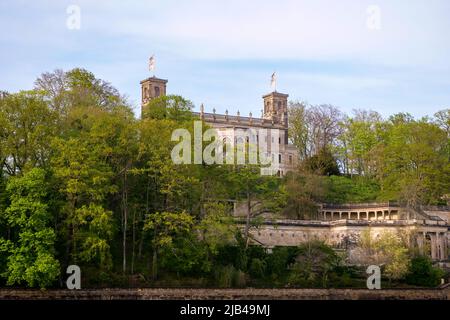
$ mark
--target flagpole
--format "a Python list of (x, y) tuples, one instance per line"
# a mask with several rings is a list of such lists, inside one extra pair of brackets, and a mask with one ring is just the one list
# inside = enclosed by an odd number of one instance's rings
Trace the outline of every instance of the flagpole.
[(153, 77), (155, 77), (154, 68), (155, 70), (155, 60), (154, 55), (150, 55), (152, 56), (149, 59), (149, 71), (152, 72), (153, 72)]

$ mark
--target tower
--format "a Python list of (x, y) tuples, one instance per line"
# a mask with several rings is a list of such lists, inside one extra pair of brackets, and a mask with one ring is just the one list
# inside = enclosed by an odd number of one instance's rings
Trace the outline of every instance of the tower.
[(288, 115), (287, 114), (287, 102), (288, 94), (279, 93), (275, 91), (263, 96), (264, 102), (264, 116), (263, 114), (264, 119), (272, 120), (276, 123), (281, 124), (287, 126)]
[(157, 78), (154, 76), (143, 80), (140, 82), (141, 86), (141, 117), (143, 113), (142, 110), (145, 105), (151, 100), (160, 96), (166, 95), (166, 85), (168, 80)]
[(141, 101), (142, 105), (144, 105), (148, 103), (151, 99), (161, 96), (166, 95), (166, 85), (168, 81), (168, 80), (157, 78), (154, 76), (149, 78), (148, 78), (140, 82), (141, 86), (141, 94), (142, 98)]

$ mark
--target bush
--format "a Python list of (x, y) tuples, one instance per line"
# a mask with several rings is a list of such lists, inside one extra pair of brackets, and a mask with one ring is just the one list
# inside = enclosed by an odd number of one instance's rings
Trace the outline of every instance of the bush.
[(255, 258), (251, 260), (251, 261), (249, 269), (249, 273), (252, 278), (259, 279), (263, 277), (264, 277), (265, 273), (266, 265), (265, 261), (262, 260), (257, 258)]
[(215, 275), (215, 279), (217, 286), (221, 288), (240, 287), (245, 287), (246, 283), (246, 276), (244, 272), (235, 268), (231, 264), (226, 266), (217, 268)]
[(411, 262), (408, 274), (406, 277), (406, 283), (413, 285), (425, 287), (432, 287), (436, 286), (440, 284), (440, 279), (444, 276), (444, 272), (441, 268), (433, 267), (431, 259), (425, 256), (417, 256), (412, 259)]
[(287, 276), (289, 271), (287, 267), (294, 263), (298, 252), (298, 247), (275, 247), (272, 252), (267, 259), (267, 265), (266, 270), (268, 275), (270, 275), (274, 279), (282, 279)]
[(217, 265), (226, 266), (230, 264), (236, 268), (241, 270), (245, 270), (247, 265), (247, 256), (245, 250), (242, 246), (225, 245), (219, 248), (217, 254), (215, 258), (215, 264)]
[(335, 268), (339, 265), (340, 259), (339, 257), (331, 247), (320, 241), (313, 241), (302, 244), (298, 248), (298, 254), (291, 268), (291, 272), (289, 276), (289, 284), (294, 286), (307, 287), (327, 287), (329, 282), (329, 277)]

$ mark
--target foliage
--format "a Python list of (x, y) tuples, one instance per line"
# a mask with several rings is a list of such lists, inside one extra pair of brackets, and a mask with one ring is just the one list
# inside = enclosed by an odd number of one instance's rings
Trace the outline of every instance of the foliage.
[(47, 166), (51, 152), (50, 139), (57, 134), (58, 130), (55, 124), (57, 116), (47, 105), (41, 93), (37, 91), (22, 91), (15, 94), (9, 94), (4, 98), (0, 99), (0, 167), (3, 173), (12, 176), (35, 167), (43, 167)]
[(430, 258), (425, 256), (417, 256), (412, 258), (411, 262), (406, 279), (406, 283), (413, 285), (424, 287), (434, 287), (440, 284), (440, 280), (444, 275), (444, 271), (437, 267), (433, 267), (432, 262)]
[(331, 176), (326, 178), (326, 194), (325, 198), (327, 202), (339, 204), (340, 203), (351, 203), (372, 202), (376, 200), (380, 190), (380, 188), (376, 180), (364, 177), (357, 177), (351, 178), (343, 176)]
[(329, 276), (332, 271), (339, 263), (339, 258), (332, 248), (319, 241), (313, 241), (300, 245), (298, 248), (298, 254), (293, 265), (290, 268), (292, 271), (289, 278), (289, 284), (294, 286), (309, 287), (315, 287), (317, 286), (326, 287), (329, 280)]
[(166, 250), (172, 248), (176, 239), (184, 235), (188, 234), (192, 227), (193, 223), (192, 216), (184, 212), (179, 213), (163, 212), (155, 212), (155, 213), (148, 215), (145, 221), (144, 227), (144, 231), (150, 232), (152, 234), (153, 256), (153, 278), (156, 279), (157, 275), (157, 257), (160, 250), (165, 249)]
[(330, 176), (331, 175), (339, 175), (340, 173), (338, 166), (335, 159), (330, 150), (323, 148), (316, 154), (306, 159), (302, 164), (305, 169), (310, 172), (320, 175)]
[[(108, 82), (81, 68), (66, 71), (60, 70), (43, 74), (36, 80), (34, 90), (0, 94), (0, 275), (8, 285), (51, 287), (65, 266), (76, 263), (82, 267), (86, 286), (169, 283), (183, 285), (187, 279), (216, 286), (312, 286), (316, 287), (353, 286), (360, 282), (354, 269), (341, 264), (335, 252), (322, 243), (308, 243), (299, 247), (274, 248), (271, 252), (253, 244), (251, 229), (257, 229), (268, 215), (277, 218), (279, 214), (295, 219), (317, 219), (317, 207), (324, 202), (340, 203), (397, 200), (410, 207), (426, 204), (444, 204), (450, 188), (450, 167), (449, 110), (441, 110), (432, 118), (414, 119), (410, 114), (397, 114), (385, 120), (374, 111), (356, 110), (348, 117), (334, 106), (291, 103), (289, 113), (289, 137), (300, 152), (300, 167), (284, 177), (261, 176), (261, 167), (254, 165), (207, 165), (203, 163), (191, 165), (174, 165), (170, 153), (177, 142), (171, 140), (174, 129), (186, 129), (193, 136), (195, 119), (192, 102), (180, 96), (170, 95), (152, 99), (144, 108), (140, 119), (136, 117), (126, 98)], [(435, 284), (439, 272), (425, 261), (414, 258), (409, 264), (409, 256), (401, 237), (383, 236), (379, 240), (363, 236), (360, 251), (364, 263), (376, 260), (383, 264), (384, 272), (392, 281), (406, 276), (408, 283), (419, 285)], [(243, 230), (239, 229), (230, 213), (234, 205), (242, 209)], [(156, 279), (167, 282), (148, 282), (149, 273)]]
[(7, 264), (6, 269), (1, 275), (7, 278), (8, 285), (26, 283), (31, 287), (37, 286), (44, 288), (52, 284), (60, 274), (59, 263), (55, 256), (54, 244), (56, 239), (55, 231), (51, 228), (52, 217), (49, 213), (45, 200), (47, 193), (47, 188), (45, 177), (45, 172), (41, 169), (33, 169), (21, 177), (12, 178), (8, 181), (7, 192), (11, 194), (11, 205), (2, 213), (14, 236), (9, 239), (0, 238), (0, 251), (7, 256)]
[(192, 102), (189, 101), (180, 96), (176, 95), (168, 95), (164, 96), (161, 96), (153, 99), (147, 103), (143, 110), (143, 118), (149, 118), (158, 120), (167, 119), (171, 120), (175, 120), (179, 122), (187, 121), (193, 119), (191, 111), (193, 107)]
[(288, 198), (286, 206), (282, 212), (285, 216), (296, 219), (317, 219), (318, 208), (317, 204), (324, 201), (327, 188), (326, 184), (326, 180), (324, 177), (305, 171), (299, 170), (288, 174), (285, 178), (286, 188)]
[(352, 250), (350, 260), (351, 262), (364, 265), (384, 265), (384, 270), (383, 274), (390, 280), (399, 280), (404, 278), (408, 272), (411, 260), (408, 247), (405, 241), (407, 238), (393, 232), (388, 231), (382, 232), (378, 234), (374, 234), (371, 229), (369, 229), (362, 232), (359, 240), (358, 247)]

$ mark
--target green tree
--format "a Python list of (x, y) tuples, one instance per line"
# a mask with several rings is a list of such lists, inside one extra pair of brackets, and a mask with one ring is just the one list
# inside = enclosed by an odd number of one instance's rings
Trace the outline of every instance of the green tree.
[(173, 245), (174, 239), (190, 232), (193, 224), (193, 217), (184, 212), (177, 213), (165, 212), (157, 212), (147, 215), (144, 226), (144, 231), (151, 233), (153, 250), (152, 267), (152, 276), (155, 281), (157, 277), (158, 263), (158, 255), (161, 249), (166, 249)]
[(285, 180), (288, 197), (286, 206), (283, 210), (283, 214), (288, 217), (298, 219), (318, 219), (318, 204), (330, 199), (325, 197), (327, 189), (325, 177), (311, 173), (305, 170), (300, 169), (286, 175)]
[(42, 167), (48, 166), (51, 150), (51, 138), (58, 133), (57, 128), (55, 124), (56, 114), (49, 109), (41, 93), (36, 91), (22, 91), (15, 94), (9, 94), (0, 100), (0, 166), (2, 170), (9, 175), (12, 176), (37, 166)]
[(101, 79), (96, 78), (93, 73), (81, 68), (75, 68), (68, 71), (58, 69), (53, 72), (43, 73), (35, 82), (35, 89), (43, 93), (45, 98), (48, 102), (52, 110), (56, 111), (61, 115), (66, 115), (73, 108), (92, 106), (97, 106), (105, 110), (112, 110), (119, 106), (126, 104), (125, 98), (119, 94), (118, 90), (109, 83)]
[(376, 145), (380, 142), (380, 131), (382, 127), (382, 117), (377, 113), (372, 111), (368, 112), (363, 110), (357, 110), (354, 117), (346, 119), (341, 125), (343, 129), (338, 139), (340, 141), (338, 149), (343, 156), (344, 172), (351, 175), (355, 174), (360, 175), (371, 176), (375, 174), (374, 170), (375, 165), (372, 154)]
[(329, 176), (332, 175), (339, 175), (340, 171), (335, 158), (331, 152), (328, 148), (322, 149), (316, 154), (310, 157), (303, 161), (301, 165), (306, 170), (312, 173)]
[(45, 177), (45, 172), (41, 169), (32, 169), (23, 176), (9, 179), (7, 186), (7, 191), (10, 195), (11, 202), (8, 208), (2, 213), (11, 231), (12, 236), (8, 239), (0, 238), (0, 251), (7, 256), (7, 269), (1, 274), (6, 278), (9, 285), (26, 283), (30, 287), (38, 286), (44, 288), (52, 285), (60, 273), (60, 265), (55, 256), (54, 246), (56, 235), (51, 226), (53, 219), (45, 202), (48, 188)]
[(350, 250), (350, 261), (357, 264), (368, 265), (374, 264), (384, 266), (384, 273), (389, 280), (399, 280), (404, 278), (408, 272), (411, 260), (407, 242), (408, 237), (406, 234), (403, 238), (401, 234), (387, 231), (376, 234), (370, 229), (362, 232), (358, 242), (357, 248)]
[(313, 287), (317, 286), (326, 287), (328, 283), (330, 274), (335, 267), (339, 265), (340, 259), (333, 249), (322, 242), (318, 241), (310, 241), (303, 244), (298, 247), (298, 254), (293, 265), (290, 267), (291, 271), (289, 278), (289, 285), (308, 287)]
[(143, 107), (143, 111), (142, 118), (148, 118), (161, 120), (164, 119), (174, 120), (180, 122), (188, 121), (193, 119), (192, 115), (192, 111), (193, 106), (192, 102), (180, 96), (176, 95), (166, 95), (155, 98), (151, 100)]
[[(66, 259), (68, 263), (69, 255), (76, 262), (78, 257), (87, 262), (85, 258), (91, 256), (92, 252), (97, 252), (102, 256), (108, 255), (97, 250), (92, 251), (89, 247), (106, 248), (104, 241), (109, 240), (110, 236), (108, 231), (103, 232), (102, 235), (109, 235), (105, 238), (85, 238), (83, 235), (91, 223), (102, 222), (102, 230), (109, 230), (112, 223), (111, 219), (89, 220), (84, 223), (83, 216), (89, 215), (88, 211), (109, 216), (109, 210), (103, 210), (98, 207), (105, 207), (105, 202), (108, 196), (117, 192), (117, 186), (113, 182), (114, 173), (111, 164), (113, 148), (105, 142), (113, 131), (109, 127), (98, 129), (96, 122), (90, 123), (96, 116), (96, 112), (103, 112), (93, 108), (90, 116), (82, 117), (85, 129), (68, 138), (58, 137), (53, 140), (54, 153), (52, 159), (52, 167), (59, 186), (60, 193), (65, 197), (66, 203), (63, 207), (64, 218), (62, 231), (67, 242), (66, 247)], [(109, 259), (99, 259), (105, 263), (102, 267), (109, 268)], [(96, 120), (101, 123), (104, 118), (99, 116)], [(96, 239), (98, 243), (87, 243)]]
[(309, 143), (310, 136), (307, 118), (307, 105), (303, 102), (291, 102), (289, 105), (289, 111), (288, 109), (289, 117), (289, 128), (288, 133), (290, 139), (297, 149), (299, 153), (299, 158), (303, 160), (310, 156)]
[(286, 192), (282, 184), (282, 180), (274, 176), (261, 175), (260, 166), (252, 165), (237, 165), (232, 168), (229, 176), (236, 200), (244, 205), (245, 219), (244, 235), (246, 247), (250, 244), (251, 234), (250, 229), (259, 225), (261, 217), (267, 213), (276, 214), (280, 213), (286, 202), (287, 198)]
[(380, 147), (376, 157), (379, 165), (378, 177), (381, 183), (381, 198), (388, 200), (398, 199), (403, 202), (406, 206), (415, 207), (420, 204), (437, 203), (442, 196), (450, 187), (450, 164), (446, 150), (448, 138), (445, 132), (434, 124), (427, 121), (421, 121), (405, 120), (401, 117), (395, 120), (387, 131), (384, 145)]

